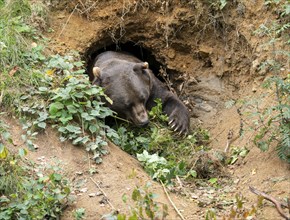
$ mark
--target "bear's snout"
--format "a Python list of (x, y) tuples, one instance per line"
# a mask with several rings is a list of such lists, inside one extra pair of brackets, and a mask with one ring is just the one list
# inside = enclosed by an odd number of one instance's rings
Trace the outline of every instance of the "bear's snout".
[(134, 124), (139, 127), (144, 127), (148, 125), (149, 121), (149, 120), (146, 108), (145, 107), (143, 104), (138, 104), (140, 105), (135, 105), (132, 110), (133, 110), (133, 112), (132, 117), (131, 117)]

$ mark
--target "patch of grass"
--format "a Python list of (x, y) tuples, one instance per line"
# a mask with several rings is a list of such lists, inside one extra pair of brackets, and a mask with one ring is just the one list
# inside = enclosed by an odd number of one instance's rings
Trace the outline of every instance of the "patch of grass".
[(6, 70), (10, 71), (16, 67), (23, 67), (26, 63), (25, 52), (31, 48), (31, 42), (39, 38), (41, 36), (37, 33), (37, 29), (33, 27), (31, 19), (36, 17), (40, 18), (45, 15), (37, 12), (36, 10), (41, 11), (45, 8), (41, 1), (37, 1), (32, 4), (26, 0), (16, 0), (12, 1), (3, 1), (0, 7), (0, 70), (1, 72)]

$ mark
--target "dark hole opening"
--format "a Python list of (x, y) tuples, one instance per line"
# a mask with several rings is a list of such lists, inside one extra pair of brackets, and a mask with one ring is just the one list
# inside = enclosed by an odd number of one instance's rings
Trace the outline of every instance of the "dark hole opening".
[(141, 60), (149, 63), (149, 67), (158, 78), (163, 81), (163, 79), (158, 77), (158, 74), (160, 69), (163, 65), (159, 62), (156, 59), (152, 52), (145, 48), (131, 41), (129, 41), (125, 43), (116, 44), (112, 44), (100, 48), (98, 44), (98, 46), (94, 46), (94, 45), (90, 47), (84, 56), (86, 59), (87, 67), (86, 72), (89, 76), (91, 81), (93, 80), (92, 71), (92, 70), (96, 56), (101, 53), (107, 51), (122, 51), (127, 52), (135, 56)]

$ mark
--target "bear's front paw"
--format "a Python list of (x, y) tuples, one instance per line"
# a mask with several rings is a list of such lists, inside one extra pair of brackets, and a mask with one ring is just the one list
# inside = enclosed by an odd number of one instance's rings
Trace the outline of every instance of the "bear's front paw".
[(169, 117), (169, 125), (174, 131), (179, 133), (179, 135), (182, 134), (187, 135), (189, 130), (189, 119), (188, 114), (178, 114), (174, 113), (176, 114), (171, 114)]

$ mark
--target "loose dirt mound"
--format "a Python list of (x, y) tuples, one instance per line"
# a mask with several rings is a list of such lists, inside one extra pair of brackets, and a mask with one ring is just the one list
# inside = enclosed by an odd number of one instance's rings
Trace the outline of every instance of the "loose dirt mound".
[[(230, 145), (237, 146), (246, 146), (250, 151), (247, 157), (229, 168), (231, 179), (227, 184), (228, 192), (222, 191), (224, 198), (233, 198), (237, 193), (241, 193), (249, 200), (249, 204), (254, 204), (257, 198), (248, 191), (248, 186), (251, 185), (270, 193), (278, 198), (286, 197), (289, 193), (289, 169), (276, 156), (274, 152), (262, 153), (248, 141), (252, 134), (246, 133), (243, 139), (238, 138), (241, 118), (236, 109), (224, 109), (225, 101), (242, 98), (246, 96), (253, 97), (257, 94), (252, 92), (252, 88), (257, 86), (264, 79), (257, 77), (255, 63), (263, 59), (258, 39), (251, 34), (265, 19), (272, 16), (263, 6), (263, 1), (240, 1), (240, 3), (228, 3), (227, 8), (224, 13), (212, 10), (208, 5), (191, 1), (136, 1), (64, 1), (56, 6), (50, 17), (51, 27), (54, 31), (48, 34), (52, 41), (49, 48), (54, 52), (63, 53), (72, 50), (78, 50), (83, 56), (89, 69), (93, 58), (97, 53), (109, 49), (121, 49), (132, 53), (151, 64), (153, 69), (158, 70), (162, 67), (167, 74), (172, 85), (176, 92), (187, 105), (191, 111), (193, 129), (198, 123), (210, 131), (212, 148), (224, 150), (227, 140), (227, 136), (230, 129), (234, 132), (234, 141)], [(39, 150), (28, 155), (36, 160), (44, 155), (44, 160), (51, 161), (55, 158), (61, 160), (66, 171), (75, 184), (81, 184), (80, 189), (86, 189), (78, 193), (75, 206), (66, 211), (63, 219), (71, 219), (71, 210), (78, 207), (84, 207), (86, 211), (86, 219), (97, 219), (111, 211), (108, 204), (100, 204), (102, 196), (89, 197), (88, 194), (99, 191), (87, 172), (94, 167), (97, 171), (91, 177), (100, 184), (115, 208), (127, 211), (126, 205), (122, 201), (122, 196), (125, 192), (130, 195), (134, 186), (141, 186), (151, 179), (134, 159), (114, 145), (109, 146), (110, 154), (104, 158), (104, 162), (98, 166), (91, 164), (89, 157), (84, 150), (75, 147), (68, 143), (60, 143), (54, 131), (49, 130), (38, 139)], [(187, 219), (201, 219), (206, 209), (217, 204), (206, 203), (202, 205), (197, 197), (207, 197), (218, 202), (220, 195), (211, 196), (212, 192), (201, 192), (199, 188), (191, 185), (190, 198), (182, 197), (176, 194), (171, 194), (176, 205)], [(161, 186), (154, 182), (151, 190), (160, 195), (159, 201), (168, 204), (170, 211), (169, 219), (179, 219), (165, 195)], [(272, 206), (267, 205), (260, 214), (260, 219), (279, 219), (279, 215)], [(17, 123), (10, 121), (14, 135), (19, 136), (21, 131)]]

